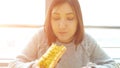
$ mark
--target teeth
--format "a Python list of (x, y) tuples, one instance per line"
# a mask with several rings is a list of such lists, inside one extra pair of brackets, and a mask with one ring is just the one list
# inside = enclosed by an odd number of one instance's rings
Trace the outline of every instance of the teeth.
[(44, 68), (54, 68), (59, 60), (62, 56), (66, 50), (66, 47), (64, 45), (58, 46), (58, 45), (53, 43), (47, 51), (38, 61), (38, 66), (41, 68), (41, 65), (43, 67), (44, 65)]

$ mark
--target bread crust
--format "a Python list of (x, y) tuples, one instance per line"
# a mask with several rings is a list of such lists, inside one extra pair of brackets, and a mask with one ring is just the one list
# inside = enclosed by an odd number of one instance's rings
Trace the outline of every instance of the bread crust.
[(44, 68), (54, 68), (58, 62), (59, 60), (62, 56), (66, 50), (66, 47), (63, 45), (58, 45), (53, 43), (44, 55), (42, 55), (42, 56), (38, 61), (38, 65), (40, 68), (44, 66)]

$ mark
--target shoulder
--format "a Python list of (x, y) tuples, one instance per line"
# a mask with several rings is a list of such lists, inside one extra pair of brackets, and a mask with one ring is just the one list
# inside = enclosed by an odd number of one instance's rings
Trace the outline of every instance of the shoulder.
[(100, 47), (99, 46), (93, 37), (86, 33), (85, 34), (83, 40), (80, 45), (81, 46), (82, 46), (88, 56), (89, 56), (95, 51), (96, 47)]
[(38, 30), (37, 34), (40, 36), (45, 35), (45, 32), (43, 27), (40, 27)]
[(88, 45), (93, 44), (97, 44), (96, 40), (91, 36), (89, 34), (85, 33), (84, 36), (82, 43), (84, 43)]
[(36, 42), (36, 44), (45, 43), (46, 43), (47, 39), (45, 32), (43, 27), (42, 27), (38, 29), (35, 33), (32, 38), (33, 39), (29, 41)]
[(41, 39), (45, 39), (46, 37), (46, 35), (43, 27), (39, 28), (37, 32), (36, 31), (35, 36), (37, 36), (37, 38)]
[(81, 44), (81, 46), (83, 46), (86, 50), (90, 51), (95, 49), (96, 47), (100, 47), (99, 46), (97, 42), (93, 37), (86, 33), (85, 32), (84, 38)]
[(46, 34), (44, 30), (44, 27), (43, 27), (39, 28), (40, 29), (36, 32), (35, 36), (37, 40), (39, 50), (40, 49), (46, 49), (48, 46), (47, 42), (48, 43), (47, 39), (48, 41)]

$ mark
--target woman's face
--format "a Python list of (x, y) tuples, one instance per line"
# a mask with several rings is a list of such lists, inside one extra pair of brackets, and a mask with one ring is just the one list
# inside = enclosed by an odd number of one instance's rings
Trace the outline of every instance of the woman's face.
[(62, 4), (53, 8), (51, 16), (51, 23), (52, 29), (55, 35), (60, 42), (68, 43), (69, 42), (73, 40), (75, 32), (76, 32), (77, 26), (77, 22), (78, 24), (77, 19), (75, 13), (72, 8), (68, 3), (63, 3), (65, 4)]

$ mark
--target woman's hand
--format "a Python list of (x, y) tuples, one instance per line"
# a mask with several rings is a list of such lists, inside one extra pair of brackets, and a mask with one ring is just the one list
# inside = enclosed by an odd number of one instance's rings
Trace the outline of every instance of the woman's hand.
[(36, 60), (34, 64), (33, 63), (32, 68), (46, 68), (43, 66), (39, 66), (38, 64), (38, 60)]
[(36, 64), (38, 63), (34, 63), (32, 66), (32, 68), (41, 68)]

